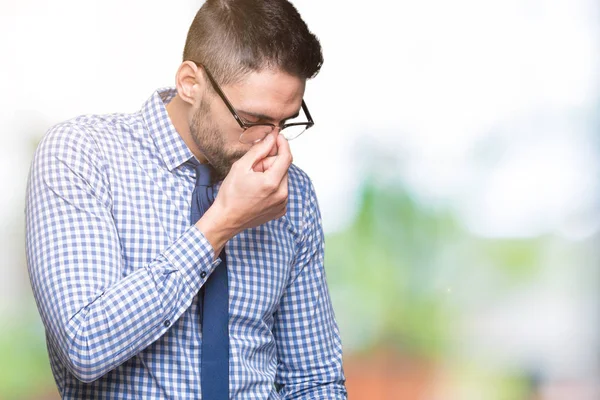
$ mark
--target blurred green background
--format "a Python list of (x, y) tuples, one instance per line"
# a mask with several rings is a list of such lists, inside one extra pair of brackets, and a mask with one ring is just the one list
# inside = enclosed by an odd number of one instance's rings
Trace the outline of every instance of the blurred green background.
[[(600, 155), (599, 6), (587, 0), (384, 2), (315, 2), (293, 1), (324, 47), (325, 63), (319, 76), (308, 84), (306, 96), (317, 125), (292, 144), (295, 162), (312, 176), (319, 198), (326, 235), (326, 271), (344, 346), (344, 365), (351, 399), (439, 399), (443, 400), (600, 399), (600, 236)], [(29, 288), (24, 251), (24, 192), (31, 156), (41, 136), (54, 123), (84, 113), (135, 111), (156, 87), (171, 85), (189, 23), (202, 2), (88, 1), (28, 2), (0, 2), (0, 46), (3, 56), (0, 103), (0, 179), (5, 187), (0, 196), (0, 260), (3, 273), (0, 288), (0, 399), (56, 399), (58, 395), (49, 368), (43, 329)]]

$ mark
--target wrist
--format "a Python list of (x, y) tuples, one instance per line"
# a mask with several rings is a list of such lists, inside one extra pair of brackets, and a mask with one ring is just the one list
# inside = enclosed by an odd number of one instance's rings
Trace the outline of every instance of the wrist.
[(227, 214), (216, 201), (195, 224), (197, 228), (201, 231), (213, 248), (215, 253), (214, 258), (218, 257), (226, 242), (232, 238), (237, 233), (234, 228), (228, 221)]

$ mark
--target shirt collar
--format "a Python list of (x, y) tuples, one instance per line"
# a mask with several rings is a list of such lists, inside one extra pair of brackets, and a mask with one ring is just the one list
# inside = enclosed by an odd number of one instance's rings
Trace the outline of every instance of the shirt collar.
[(177, 93), (175, 88), (171, 87), (159, 89), (147, 100), (143, 106), (141, 111), (145, 126), (149, 133), (157, 149), (158, 153), (168, 170), (172, 171), (194, 156), (174, 127), (168, 114), (166, 108), (166, 104), (172, 100)]

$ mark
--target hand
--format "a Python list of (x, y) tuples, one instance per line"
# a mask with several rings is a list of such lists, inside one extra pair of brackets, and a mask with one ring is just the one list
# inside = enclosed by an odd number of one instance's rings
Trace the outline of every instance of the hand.
[(271, 220), (282, 217), (286, 213), (288, 197), (288, 170), (292, 162), (292, 156), (288, 142), (282, 135), (278, 135), (276, 139), (270, 134), (262, 141), (253, 146), (244, 156), (234, 163), (229, 173), (222, 183), (214, 203), (196, 224), (211, 243), (218, 254), (225, 242), (238, 233), (246, 229), (261, 225)]
[(217, 197), (214, 206), (222, 209), (227, 216), (230, 224), (238, 227), (237, 232), (260, 225), (268, 221), (284, 216), (287, 210), (288, 190), (288, 170), (293, 160), (288, 142), (281, 134), (275, 138), (270, 135), (254, 146), (241, 158), (233, 165), (230, 172), (222, 183)]
[[(278, 150), (279, 145), (273, 145), (271, 150), (264, 158), (260, 160), (254, 165), (253, 170), (256, 172), (263, 172), (270, 168), (270, 167), (274, 162), (277, 158)], [(289, 146), (286, 139), (286, 144)]]

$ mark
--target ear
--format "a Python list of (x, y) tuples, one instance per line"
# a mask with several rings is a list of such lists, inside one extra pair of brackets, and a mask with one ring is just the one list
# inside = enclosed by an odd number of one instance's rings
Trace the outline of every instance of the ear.
[(207, 83), (204, 78), (201, 67), (197, 66), (193, 61), (184, 61), (179, 67), (176, 74), (176, 87), (178, 95), (181, 99), (193, 107), (200, 98), (201, 93), (203, 93)]

